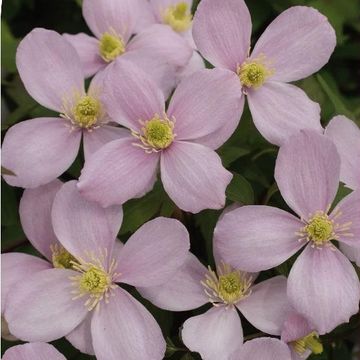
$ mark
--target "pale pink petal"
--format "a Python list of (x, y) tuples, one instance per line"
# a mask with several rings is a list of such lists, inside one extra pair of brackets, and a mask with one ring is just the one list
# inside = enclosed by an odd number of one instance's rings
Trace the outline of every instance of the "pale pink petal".
[(229, 307), (221, 306), (219, 307), (213, 307), (204, 314), (189, 318), (183, 325), (181, 334), (184, 344), (192, 351), (200, 353), (203, 360), (227, 360), (232, 353), (243, 343), (243, 332), (241, 322), (235, 307)]
[(63, 360), (67, 359), (58, 351), (57, 351), (55, 347), (49, 344), (45, 343), (26, 343), (28, 344), (19, 345), (9, 348), (4, 354), (2, 358), (4, 360)]
[(171, 29), (169, 26), (160, 24), (154, 24), (147, 29), (137, 34), (129, 43), (127, 47), (127, 51), (146, 50), (151, 54), (159, 58), (159, 61), (172, 64), (178, 66), (185, 66), (191, 58), (193, 50), (185, 39)]
[(109, 33), (114, 32), (124, 40), (125, 44), (134, 32), (136, 23), (137, 13), (137, 4), (132, 0), (84, 0), (82, 5), (83, 15), (87, 24), (96, 37), (100, 39), (104, 32), (108, 32)]
[(27, 238), (37, 250), (49, 260), (51, 261), (52, 257), (51, 245), (56, 245), (58, 241), (54, 233), (51, 221), (51, 208), (56, 194), (64, 183), (57, 179), (50, 183), (33, 189), (26, 189), (20, 201), (19, 210), (21, 224)]
[(154, 10), (152, 6), (148, 0), (132, 0), (137, 2), (138, 6), (138, 15), (137, 22), (135, 28), (135, 33), (141, 32), (150, 26), (158, 22), (155, 16)]
[(282, 196), (288, 205), (302, 218), (307, 219), (317, 211), (326, 211), (331, 204), (338, 189), (339, 182), (340, 160), (338, 153), (334, 144), (328, 138), (313, 131), (307, 130), (302, 130), (301, 132), (293, 136), (280, 148), (277, 159), (275, 169), (275, 178)]
[[(166, 347), (165, 341), (160, 328), (153, 317), (143, 305), (136, 300), (125, 291), (118, 287), (114, 291), (114, 296), (110, 297), (108, 304), (100, 307), (99, 311), (94, 312), (91, 327), (94, 348), (97, 360), (117, 360), (122, 359), (131, 360), (148, 359), (159, 360), (163, 359)], [(118, 333), (121, 336), (113, 336)]]
[(214, 235), (214, 246), (218, 254), (225, 262), (230, 264), (234, 267), (249, 272), (255, 272), (272, 268), (282, 263), (298, 251), (304, 245), (298, 241), (299, 236), (295, 234), (304, 226), (302, 222), (294, 216), (283, 210), (267, 206), (255, 205), (253, 206), (244, 206), (227, 213), (218, 222), (215, 228)]
[(71, 292), (75, 290), (69, 277), (76, 275), (75, 271), (64, 269), (50, 269), (37, 272), (17, 285), (8, 295), (5, 313), (5, 318), (8, 322), (10, 333), (24, 341), (40, 341), (49, 342), (64, 336), (70, 332), (84, 319), (88, 312), (83, 299), (72, 300), (74, 296)]
[(130, 132), (126, 129), (114, 126), (109, 125), (105, 125), (101, 127), (96, 129), (95, 129), (90, 132), (88, 131), (84, 132), (83, 136), (83, 140), (85, 160), (86, 160), (99, 149), (106, 144), (111, 141), (125, 138), (129, 138), (131, 136)]
[(1, 254), (1, 313), (3, 314), (5, 307), (6, 300), (9, 292), (19, 283), (23, 281), (27, 276), (31, 277), (37, 272), (51, 268), (51, 264), (44, 260), (34, 256), (26, 254), (13, 252), (15, 253), (9, 253)]
[(91, 355), (95, 355), (92, 343), (91, 324), (93, 312), (89, 312), (85, 319), (71, 332), (65, 338), (77, 349), (83, 353)]
[(248, 100), (249, 106), (253, 119), (255, 125), (259, 131), (269, 142), (279, 146), (283, 144), (291, 135), (295, 134), (302, 129), (313, 129), (322, 134), (323, 130), (320, 123), (320, 109), (319, 104), (312, 101), (302, 89), (290, 84), (280, 83), (271, 81), (264, 84), (261, 88), (248, 91)]
[(39, 103), (45, 107), (60, 112), (63, 110), (63, 104), (64, 98), (72, 97), (76, 92), (84, 93), (84, 77), (80, 59), (73, 46), (59, 34), (53, 31), (38, 28), (31, 31), (21, 42), (17, 50), (16, 59), (16, 63), (18, 71), (26, 89), (33, 98)]
[(231, 358), (231, 360), (247, 360), (251, 359), (262, 360), (291, 360), (291, 356), (290, 351), (287, 345), (283, 342), (277, 339), (273, 338), (258, 338), (253, 340), (245, 342), (245, 343)]
[(283, 328), (281, 334), (281, 340), (287, 343), (295, 341), (304, 337), (310, 334), (315, 329), (304, 317), (299, 314), (295, 312), (291, 312), (287, 317), (283, 325)]
[(191, 10), (193, 1), (191, 0), (181, 0), (183, 1), (175, 0), (151, 0), (147, 2), (150, 2), (151, 6), (156, 17), (159, 22), (163, 22), (163, 15), (167, 8), (171, 6), (175, 6), (180, 2), (187, 3), (190, 10)]
[(193, 254), (189, 253), (185, 263), (175, 274), (170, 281), (158, 286), (143, 288), (138, 288), (138, 290), (142, 296), (149, 300), (158, 307), (164, 309), (172, 311), (185, 311), (197, 308), (208, 302), (208, 298), (201, 283), (205, 278), (207, 270)]
[(347, 256), (349, 260), (357, 264), (358, 267), (360, 267), (360, 248), (358, 248), (352, 247), (344, 243), (340, 243), (340, 250)]
[(293, 266), (288, 279), (288, 297), (295, 309), (312, 323), (320, 334), (323, 334), (331, 331), (337, 326), (348, 321), (351, 316), (359, 311), (360, 289), (360, 285), (358, 277), (352, 265), (342, 253), (335, 248), (325, 247), (318, 249), (307, 246), (303, 253), (300, 255)]
[(336, 45), (336, 37), (335, 32), (325, 16), (315, 9), (307, 6), (294, 6), (281, 13), (266, 29), (256, 44), (251, 57), (252, 58), (265, 55), (268, 60), (275, 71), (273, 78), (275, 80), (290, 82), (304, 78), (314, 73), (324, 66), (328, 61)]
[(169, 148), (162, 152), (161, 157), (161, 177), (165, 190), (173, 201), (183, 210), (195, 213), (207, 208), (216, 209), (222, 208), (225, 204), (225, 190), (232, 178), (232, 174), (223, 167), (219, 156), (212, 150), (202, 145), (193, 143), (176, 141)]
[(193, 53), (189, 61), (183, 68), (178, 71), (177, 77), (179, 83), (183, 78), (184, 78), (196, 72), (205, 68), (205, 64), (203, 59), (200, 54), (196, 51), (193, 51)]
[(21, 122), (11, 127), (7, 132), (2, 145), (2, 165), (17, 175), (11, 176), (4, 175), (5, 182), (13, 186), (17, 186), (27, 188), (32, 188), (49, 183), (68, 169), (77, 156), (81, 138), (81, 132), (76, 130), (72, 132), (63, 119), (59, 118), (38, 118)]
[(156, 175), (159, 159), (159, 153), (154, 153), (148, 154), (142, 149), (132, 144), (137, 140), (135, 139), (122, 139), (110, 142), (104, 146), (87, 160), (80, 176), (78, 186), (81, 194), (89, 200), (98, 202), (104, 207), (116, 204), (122, 204), (135, 197), (140, 197), (151, 190), (156, 180)]
[(152, 79), (141, 69), (127, 60), (120, 59), (113, 64), (107, 72), (107, 78), (104, 87), (104, 91), (102, 99), (107, 109), (108, 114), (113, 120), (124, 126), (134, 130), (140, 130), (142, 125), (140, 124), (139, 120), (145, 121), (153, 118), (155, 114), (162, 115), (165, 109), (165, 102), (163, 94)]
[(291, 309), (286, 293), (287, 283), (287, 279), (283, 276), (277, 276), (264, 281), (251, 287), (251, 294), (246, 298), (237, 303), (236, 305), (239, 310), (254, 327), (268, 334), (275, 335), (280, 335), (284, 322)]
[(222, 67), (235, 71), (237, 70), (237, 66), (243, 62), (247, 56), (250, 46), (251, 27), (252, 27), (250, 15), (248, 8), (243, 0), (203, 0), (199, 5), (194, 17), (193, 28), (193, 35), (195, 43), (201, 54), (211, 63), (215, 66)]
[(186, 259), (189, 248), (189, 236), (187, 230), (178, 220), (160, 217), (143, 224), (129, 239), (125, 244), (117, 259), (118, 265), (118, 271), (121, 275), (119, 281), (130, 284), (134, 286), (146, 287), (164, 284), (167, 280), (171, 281), (176, 272), (181, 268)]
[(64, 247), (74, 256), (83, 257), (86, 252), (103, 251), (106, 249), (110, 253), (121, 225), (123, 214), (122, 207), (117, 205), (105, 208), (94, 202), (88, 201), (81, 196), (77, 188), (77, 181), (66, 182), (58, 192), (55, 198), (52, 209), (52, 221), (55, 234)]
[(93, 75), (106, 66), (106, 62), (102, 59), (99, 53), (99, 41), (94, 37), (88, 35), (84, 33), (80, 33), (75, 35), (69, 34), (63, 34), (63, 36), (75, 49), (80, 59), (85, 78), (86, 77), (94, 76)]
[(325, 130), (325, 135), (331, 138), (335, 144), (339, 153), (341, 160), (340, 179), (348, 186), (353, 189), (360, 188), (360, 129), (354, 122), (344, 116), (336, 116), (329, 123)]
[[(223, 142), (232, 135), (240, 120), (242, 110), (241, 103), (242, 94), (241, 87), (238, 77), (232, 72), (225, 69), (203, 69), (187, 77), (179, 84), (172, 97), (167, 113), (170, 118), (175, 118), (175, 131), (177, 140), (197, 140), (210, 134), (216, 138), (218, 131), (224, 128), (228, 131), (226, 139), (222, 136)], [(223, 130), (219, 133), (223, 136)]]

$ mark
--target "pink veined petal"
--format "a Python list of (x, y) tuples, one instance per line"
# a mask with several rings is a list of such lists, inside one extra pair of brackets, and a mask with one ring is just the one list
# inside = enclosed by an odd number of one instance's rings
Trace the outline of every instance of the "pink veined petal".
[[(109, 297), (109, 303), (100, 307), (99, 311), (94, 312), (91, 329), (96, 357), (99, 360), (117, 360), (121, 359), (132, 360), (146, 359), (159, 360), (163, 359), (166, 347), (166, 344), (161, 332), (160, 328), (153, 317), (143, 305), (122, 289), (118, 287), (114, 291), (114, 296)], [(114, 336), (114, 334), (121, 334), (121, 336)]]
[[(83, 353), (91, 355), (95, 355), (94, 349), (92, 343), (91, 325), (93, 314), (93, 312), (89, 312), (85, 319), (71, 332), (65, 338), (77, 349)], [(49, 360), (51, 359), (46, 359)]]
[(5, 253), (1, 255), (1, 314), (3, 314), (8, 294), (17, 284), (23, 281), (27, 277), (31, 277), (37, 272), (51, 268), (51, 264), (44, 260), (34, 256), (26, 254), (20, 253)]
[(241, 322), (235, 307), (229, 307), (221, 306), (219, 307), (213, 307), (205, 313), (188, 319), (183, 325), (181, 334), (184, 344), (192, 351), (200, 353), (203, 360), (227, 360), (232, 353), (243, 343), (243, 332)]
[(200, 54), (196, 51), (193, 51), (192, 55), (189, 61), (183, 68), (178, 71), (177, 78), (177, 82), (179, 82), (184, 78), (194, 73), (203, 69), (205, 69), (205, 64), (203, 59)]
[(128, 60), (118, 59), (111, 68), (107, 72), (107, 77), (104, 86), (104, 90), (102, 98), (104, 104), (110, 117), (115, 121), (124, 126), (134, 130), (139, 131), (142, 126), (139, 120), (146, 121), (152, 119), (155, 114), (162, 115), (165, 110), (165, 101), (162, 91), (158, 88), (153, 79), (144, 73), (142, 69), (133, 64)]
[(349, 321), (349, 318), (359, 310), (360, 290), (360, 285), (358, 277), (352, 265), (343, 254), (335, 248), (323, 247), (321, 250), (307, 246), (303, 253), (300, 255), (293, 266), (288, 278), (288, 296), (291, 303), (298, 312), (308, 319), (315, 327), (320, 334), (322, 334), (332, 331), (336, 326)]
[(71, 97), (76, 93), (84, 93), (84, 77), (80, 59), (73, 46), (59, 34), (54, 31), (39, 28), (35, 28), (20, 42), (16, 56), (16, 63), (18, 71), (26, 89), (33, 98), (39, 103), (45, 107), (62, 113), (64, 98)]
[(117, 272), (121, 274), (119, 281), (125, 283), (135, 286), (146, 287), (164, 284), (167, 280), (172, 281), (172, 279), (185, 262), (190, 245), (188, 232), (184, 226), (178, 220), (159, 217), (142, 225), (129, 239), (125, 244), (117, 259), (118, 267)]
[(85, 252), (97, 252), (107, 250), (109, 255), (111, 253), (116, 237), (121, 225), (123, 214), (122, 207), (117, 205), (106, 208), (101, 207), (99, 204), (87, 200), (81, 196), (77, 188), (77, 182), (74, 180), (64, 184), (55, 197), (52, 209), (52, 221), (55, 234), (63, 246), (74, 256), (84, 258)]
[(291, 360), (305, 360), (312, 354), (311, 350), (305, 350), (305, 352), (304, 353), (300, 355), (295, 351), (294, 350), (292, 346), (289, 346), (289, 347), (291, 354)]
[(78, 186), (81, 194), (89, 200), (98, 202), (104, 207), (116, 204), (123, 204), (128, 200), (136, 197), (140, 197), (152, 189), (155, 182), (159, 159), (159, 153), (154, 153), (148, 154), (142, 149), (133, 145), (138, 139), (124, 139), (112, 141), (105, 145), (87, 160), (80, 176)]
[(304, 78), (314, 73), (324, 66), (328, 61), (336, 45), (336, 37), (335, 32), (325, 16), (315, 9), (307, 6), (294, 6), (281, 13), (266, 29), (256, 44), (251, 57), (256, 58), (264, 54), (275, 71), (273, 80), (289, 82)]
[(223, 167), (219, 156), (212, 150), (202, 145), (189, 142), (175, 141), (169, 148), (162, 152), (161, 157), (161, 177), (165, 190), (173, 201), (183, 210), (195, 213), (207, 208), (214, 209), (221, 209), (225, 204), (225, 191), (232, 178), (232, 174)]
[(204, 280), (207, 270), (193, 254), (189, 253), (184, 264), (169, 281), (164, 284), (158, 286), (142, 288), (138, 288), (138, 290), (143, 297), (147, 299), (160, 308), (172, 311), (185, 311), (197, 308), (208, 302), (208, 298), (201, 283)]
[(9, 185), (27, 188), (34, 188), (49, 183), (66, 171), (75, 159), (77, 155), (81, 139), (81, 132), (77, 130), (71, 132), (65, 121), (60, 118), (38, 118), (18, 123), (11, 127), (7, 132), (2, 145), (2, 165), (6, 168), (14, 172), (17, 176), (10, 176), (4, 175), (5, 180)]
[(246, 342), (231, 358), (231, 360), (246, 360), (250, 359), (263, 360), (291, 360), (291, 356), (290, 351), (287, 345), (283, 342), (277, 339), (273, 338), (267, 338), (259, 338)]
[(256, 205), (252, 206), (244, 206), (227, 213), (218, 221), (214, 231), (214, 246), (218, 254), (225, 262), (230, 264), (235, 268), (250, 272), (255, 272), (269, 269), (282, 263), (298, 251), (304, 245), (298, 241), (299, 236), (295, 234), (304, 226), (302, 222), (294, 216), (283, 210), (267, 206)]
[(131, 135), (129, 130), (122, 128), (114, 126), (109, 125), (105, 125), (90, 132), (86, 131), (83, 135), (83, 140), (85, 159), (86, 160), (103, 146), (111, 141), (125, 138), (129, 138)]
[(5, 318), (9, 326), (10, 333), (22, 340), (31, 342), (38, 341), (49, 342), (64, 336), (70, 332), (84, 319), (88, 312), (83, 299), (73, 300), (74, 295), (71, 293), (74, 288), (69, 277), (76, 275), (75, 271), (64, 269), (50, 269), (37, 272), (20, 283), (9, 293), (5, 313)]
[(249, 106), (253, 119), (255, 125), (261, 134), (271, 143), (280, 146), (292, 135), (297, 133), (302, 129), (313, 129), (319, 133), (323, 132), (320, 121), (320, 106), (309, 98), (304, 91), (294, 85), (271, 81), (269, 81), (260, 88), (248, 91), (248, 100)]
[[(218, 130), (224, 143), (229, 138), (237, 126), (240, 120), (242, 108), (241, 103), (242, 94), (241, 87), (238, 77), (232, 72), (225, 69), (203, 69), (187, 77), (179, 84), (172, 97), (167, 113), (170, 118), (176, 118), (175, 126), (176, 140), (197, 140), (200, 138), (211, 135), (216, 139)], [(222, 128), (228, 129), (227, 135), (224, 139)]]
[(10, 348), (4, 353), (3, 360), (63, 360), (67, 359), (58, 351), (57, 351), (55, 347), (49, 344), (45, 343), (28, 343), (26, 344), (18, 345)]
[(325, 130), (325, 135), (331, 138), (335, 144), (339, 153), (341, 159), (340, 178), (347, 186), (353, 189), (360, 188), (360, 129), (354, 122), (344, 116), (336, 116), (329, 123)]
[(156, 23), (157, 23), (157, 19), (155, 17), (154, 9), (148, 0), (133, 0), (137, 2), (138, 6), (138, 12), (139, 10), (137, 21), (135, 28), (135, 33), (138, 33), (144, 30), (150, 26)]
[(215, 66), (226, 68), (233, 71), (237, 71), (237, 66), (243, 62), (247, 56), (250, 46), (251, 27), (252, 27), (250, 14), (248, 8), (243, 0), (224, 0), (220, 2), (217, 0), (203, 0), (199, 5), (194, 17), (193, 28), (193, 37), (196, 45), (202, 55)]
[(157, 21), (161, 22), (162, 24), (163, 20), (163, 15), (167, 8), (171, 6), (175, 6), (180, 2), (187, 3), (190, 10), (191, 10), (193, 1), (191, 0), (185, 0), (181, 1), (177, 0), (149, 0), (150, 3), (153, 11), (156, 16)]
[(127, 51), (146, 50), (151, 54), (159, 58), (159, 62), (169, 63), (178, 66), (185, 66), (191, 58), (193, 50), (187, 41), (177, 33), (172, 30), (169, 26), (160, 24), (154, 24), (145, 30), (139, 33), (132, 39), (130, 41), (127, 47)]
[(283, 325), (283, 328), (281, 334), (281, 340), (287, 343), (295, 341), (304, 337), (310, 334), (310, 333), (316, 329), (301, 315), (293, 311), (287, 317)]
[(245, 316), (248, 321), (258, 329), (268, 334), (275, 335), (280, 335), (284, 322), (291, 309), (286, 293), (287, 283), (287, 279), (283, 276), (277, 276), (264, 281), (251, 287), (251, 294), (246, 298), (237, 303), (236, 305), (240, 312)]
[(356, 263), (359, 268), (360, 266), (360, 248), (358, 248), (352, 247), (344, 243), (340, 243), (340, 250), (346, 255), (349, 260)]
[(307, 219), (317, 211), (327, 211), (335, 196), (339, 185), (340, 159), (335, 146), (330, 139), (311, 130), (304, 130), (294, 135), (280, 148), (277, 159), (275, 169), (275, 178), (282, 196), (288, 205), (303, 219)]
[(82, 5), (83, 15), (87, 24), (96, 37), (100, 39), (105, 32), (111, 33), (114, 32), (121, 37), (126, 44), (131, 35), (134, 33), (137, 19), (137, 5), (135, 1), (131, 0), (84, 0)]
[(84, 33), (80, 33), (75, 35), (69, 34), (64, 34), (62, 35), (75, 49), (80, 59), (82, 66), (83, 71), (86, 78), (92, 76), (102, 69), (106, 66), (106, 62), (102, 59), (99, 53), (99, 41), (94, 37), (88, 35)]
[(19, 210), (21, 224), (27, 238), (37, 250), (49, 260), (52, 261), (52, 256), (51, 245), (57, 244), (58, 240), (54, 233), (51, 221), (51, 209), (56, 194), (63, 184), (60, 180), (56, 179), (52, 182), (34, 189), (26, 189), (20, 201)]

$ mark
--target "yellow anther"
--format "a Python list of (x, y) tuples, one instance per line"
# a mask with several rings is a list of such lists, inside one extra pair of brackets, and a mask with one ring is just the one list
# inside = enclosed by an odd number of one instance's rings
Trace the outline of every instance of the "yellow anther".
[(51, 246), (52, 254), (52, 261), (54, 268), (57, 268), (70, 269), (73, 267), (73, 263), (76, 263), (76, 259), (64, 248), (58, 244), (54, 244), (56, 245)]
[(122, 39), (114, 33), (114, 34), (108, 33), (110, 32), (105, 32), (102, 36), (99, 43), (99, 51), (101, 56), (106, 62), (110, 62), (120, 55), (122, 55), (125, 51), (125, 45)]
[(320, 341), (319, 338), (318, 334), (316, 332), (312, 332), (306, 336), (291, 343), (293, 347), (293, 348), (297, 354), (302, 355), (304, 354), (306, 350), (310, 350), (313, 354), (321, 354), (323, 351), (323, 346)]
[(188, 4), (185, 2), (180, 2), (175, 6), (170, 6), (164, 11), (163, 18), (164, 23), (170, 25), (173, 29), (175, 31), (179, 32), (183, 32), (189, 29), (191, 25), (192, 21), (192, 15), (189, 8)]
[(266, 62), (265, 56), (261, 56), (257, 59), (251, 60), (247, 60), (242, 64), (238, 67), (237, 72), (240, 79), (241, 83), (244, 87), (251, 88), (258, 88), (262, 86), (267, 79), (269, 77), (274, 74), (274, 70), (267, 67)]
[(95, 267), (97, 266), (92, 266), (82, 274), (79, 284), (81, 291), (86, 292), (93, 294), (101, 294), (105, 292), (111, 284), (111, 280), (109, 275), (101, 268)]
[(316, 245), (322, 245), (330, 240), (335, 236), (333, 223), (326, 214), (322, 212), (318, 212), (309, 220), (307, 225), (305, 226), (305, 230), (309, 239)]
[(84, 95), (78, 99), (75, 105), (72, 110), (74, 121), (79, 127), (88, 129), (92, 127), (97, 123), (98, 119), (103, 116), (103, 112), (101, 102), (97, 99), (93, 97), (88, 95)]

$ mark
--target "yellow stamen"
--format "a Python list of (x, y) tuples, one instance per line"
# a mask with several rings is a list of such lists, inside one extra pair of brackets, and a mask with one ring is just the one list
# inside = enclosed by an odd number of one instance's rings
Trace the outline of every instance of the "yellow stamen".
[(72, 269), (73, 265), (73, 263), (76, 263), (76, 258), (74, 257), (63, 247), (60, 245), (56, 244), (51, 246), (52, 256), (52, 260), (54, 268)]
[(296, 353), (300, 355), (300, 356), (304, 354), (306, 350), (310, 350), (313, 354), (321, 354), (323, 351), (323, 346), (320, 341), (319, 338), (318, 334), (315, 332), (313, 332), (308, 335), (291, 343), (291, 344)]
[(99, 43), (99, 51), (101, 56), (106, 62), (110, 62), (120, 55), (122, 55), (125, 51), (125, 45), (121, 37), (116, 35), (115, 32), (112, 34), (108, 32), (105, 32), (102, 36)]
[(89, 129), (94, 126), (97, 122), (99, 118), (103, 116), (103, 112), (101, 102), (96, 98), (89, 95), (84, 95), (78, 99), (75, 105), (72, 110), (73, 115), (75, 123), (80, 127)]
[(179, 32), (183, 32), (189, 29), (191, 25), (192, 21), (192, 15), (189, 8), (188, 4), (185, 2), (180, 2), (175, 6), (171, 6), (166, 9), (163, 14), (163, 19), (164, 23), (172, 27), (174, 31)]

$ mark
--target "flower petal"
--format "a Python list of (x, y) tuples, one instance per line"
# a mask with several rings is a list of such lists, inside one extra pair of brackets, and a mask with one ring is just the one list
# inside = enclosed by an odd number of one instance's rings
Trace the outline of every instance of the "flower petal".
[(64, 336), (70, 332), (84, 319), (88, 312), (82, 299), (73, 300), (73, 286), (69, 277), (73, 276), (77, 273), (71, 270), (61, 269), (50, 269), (34, 273), (31, 277), (20, 283), (9, 293), (5, 313), (5, 318), (8, 322), (10, 333), (24, 341), (40, 341), (49, 342)]
[[(151, 0), (147, 1), (150, 2), (152, 9), (158, 21), (161, 22), (163, 21), (163, 14), (166, 9), (171, 6), (176, 6), (179, 2), (179, 0)], [(185, 3), (188, 5), (188, 6), (191, 11), (193, 0), (185, 0), (180, 2)]]
[(80, 59), (74, 48), (59, 34), (54, 31), (39, 28), (35, 28), (21, 42), (17, 50), (16, 59), (16, 64), (21, 78), (28, 93), (39, 103), (45, 107), (62, 113), (64, 98), (70, 97), (77, 92), (84, 93), (84, 77)]
[(134, 138), (120, 139), (121, 140), (112, 141), (104, 146), (87, 160), (80, 176), (78, 186), (81, 194), (89, 200), (99, 202), (101, 206), (105, 207), (115, 204), (123, 204), (128, 200), (136, 197), (140, 197), (151, 190), (156, 180), (156, 175), (159, 158), (159, 153), (154, 153), (148, 154), (142, 149), (132, 144), (136, 141)]
[(321, 250), (307, 246), (303, 253), (300, 255), (293, 266), (288, 278), (288, 296), (290, 301), (296, 310), (305, 317), (313, 324), (320, 334), (322, 334), (332, 331), (336, 326), (349, 321), (350, 316), (358, 312), (359, 308), (360, 292), (360, 284), (356, 273), (350, 262), (336, 248), (324, 247)]
[(356, 263), (359, 268), (360, 266), (360, 248), (358, 248), (352, 247), (344, 243), (340, 243), (340, 250), (347, 256), (349, 260)]
[(82, 66), (83, 71), (86, 78), (92, 76), (102, 69), (106, 66), (106, 62), (102, 59), (99, 53), (99, 41), (94, 37), (88, 35), (84, 33), (80, 33), (75, 35), (69, 34), (64, 34), (62, 35), (75, 49), (80, 59)]
[(147, 299), (160, 308), (172, 311), (185, 311), (197, 308), (208, 302), (208, 298), (205, 293), (201, 283), (205, 276), (207, 270), (193, 254), (189, 253), (184, 264), (169, 281), (164, 284), (158, 286), (142, 288), (138, 288), (138, 290), (143, 297)]
[[(187, 77), (179, 84), (172, 97), (167, 113), (169, 117), (174, 117), (176, 121), (175, 126), (176, 140), (195, 140), (211, 134), (213, 137), (217, 137), (217, 130), (221, 135), (221, 143), (218, 143), (218, 147), (229, 138), (234, 131), (238, 124), (240, 119), (242, 110), (241, 103), (242, 94), (241, 87), (238, 77), (232, 72), (224, 69), (203, 69)], [(221, 131), (224, 127), (227, 131), (227, 134)]]
[(220, 307), (213, 307), (205, 313), (188, 319), (185, 322), (181, 333), (183, 342), (191, 351), (198, 352), (204, 360), (225, 360), (243, 343), (243, 332), (241, 322), (236, 310), (234, 307), (228, 307), (222, 306)]
[(19, 209), (21, 224), (27, 238), (37, 250), (49, 260), (51, 261), (52, 258), (51, 245), (59, 243), (54, 233), (51, 221), (51, 208), (56, 194), (63, 184), (60, 180), (56, 179), (52, 182), (34, 189), (27, 189), (24, 191), (20, 202)]
[(250, 46), (251, 27), (252, 27), (250, 14), (248, 8), (243, 0), (223, 0), (220, 2), (217, 0), (203, 0), (198, 7), (194, 17), (193, 28), (193, 35), (195, 43), (201, 54), (211, 63), (215, 66), (226, 68), (233, 71), (237, 71), (237, 66), (243, 62), (247, 56)]
[(275, 70), (275, 73), (272, 79), (279, 81), (290, 82), (304, 78), (314, 73), (323, 67), (328, 61), (336, 45), (336, 37), (335, 32), (325, 16), (315, 9), (311, 7), (303, 6), (294, 6), (281, 13), (266, 29), (256, 44), (256, 45), (250, 58), (255, 58), (264, 54)]
[(298, 219), (289, 213), (273, 207), (267, 206), (253, 205), (255, 206), (244, 206), (231, 211), (225, 214), (218, 222), (215, 228), (214, 235), (214, 245), (216, 252), (225, 262), (230, 264), (235, 268), (250, 272), (255, 272), (269, 269), (282, 263), (298, 251), (303, 245), (298, 240), (296, 233), (303, 227), (303, 223)]
[(2, 165), (16, 174), (16, 176), (12, 176), (4, 175), (5, 182), (13, 186), (17, 186), (27, 188), (32, 188), (49, 183), (66, 171), (75, 159), (80, 145), (81, 136), (81, 132), (76, 130), (72, 132), (63, 119), (59, 118), (38, 118), (21, 122), (11, 127), (7, 132), (3, 142), (2, 151)]
[(134, 33), (137, 15), (137, 4), (132, 0), (84, 0), (82, 5), (83, 15), (87, 24), (96, 37), (100, 39), (103, 33), (114, 31), (117, 35), (121, 36), (126, 45), (131, 35)]
[(184, 78), (200, 70), (206, 69), (205, 68), (205, 63), (203, 59), (200, 54), (196, 51), (193, 51), (192, 55), (188, 63), (179, 71), (177, 77), (179, 83), (183, 78)]
[(138, 4), (138, 11), (139, 11), (136, 25), (135, 30), (136, 34), (144, 30), (150, 26), (158, 22), (154, 14), (154, 10), (151, 4), (148, 0), (135, 0)]
[(360, 129), (355, 123), (344, 116), (335, 116), (329, 123), (325, 130), (325, 135), (331, 138), (335, 144), (339, 153), (341, 160), (340, 179), (348, 186), (353, 189), (360, 188)]
[(311, 213), (318, 211), (326, 211), (333, 201), (339, 185), (340, 159), (335, 146), (328, 138), (313, 131), (307, 130), (302, 130), (301, 132), (293, 136), (280, 148), (277, 159), (275, 169), (275, 178), (282, 196), (288, 205), (303, 219), (308, 219)]
[[(94, 349), (98, 360), (115, 360), (124, 359), (128, 360), (149, 359), (159, 360), (163, 358), (166, 349), (166, 345), (159, 326), (151, 314), (147, 311), (145, 307), (131, 296), (125, 291), (118, 287), (114, 291), (114, 296), (109, 298), (109, 303), (100, 307), (99, 311), (94, 312), (91, 328)], [(121, 334), (121, 336), (112, 336), (115, 334)]]
[(14, 346), (8, 349), (4, 354), (2, 358), (4, 360), (50, 360), (48, 359), (55, 360), (67, 360), (59, 351), (57, 351), (55, 347), (49, 344), (45, 343), (28, 343), (25, 344)]
[(161, 157), (161, 177), (165, 190), (173, 201), (183, 210), (195, 213), (207, 208), (214, 209), (221, 209), (225, 204), (225, 190), (232, 178), (232, 174), (223, 167), (219, 156), (212, 150), (202, 145), (193, 143), (176, 141), (169, 148), (162, 152)]
[(295, 312), (290, 312), (283, 325), (283, 328), (281, 334), (281, 340), (287, 343), (295, 341), (304, 337), (308, 335), (315, 330), (304, 317), (299, 314)]
[(248, 91), (248, 102), (254, 123), (261, 134), (270, 142), (279, 146), (283, 144), (291, 135), (295, 134), (302, 129), (313, 129), (321, 133), (323, 130), (320, 123), (320, 109), (319, 104), (310, 100), (304, 91), (294, 85), (275, 82), (271, 81), (264, 84), (261, 88)]
[(246, 298), (237, 303), (236, 305), (240, 312), (245, 316), (248, 321), (258, 329), (268, 334), (275, 335), (280, 335), (284, 322), (290, 311), (290, 305), (286, 295), (287, 279), (283, 276), (277, 276), (264, 281), (251, 287), (251, 294)]
[(54, 201), (52, 211), (52, 221), (55, 234), (64, 247), (74, 256), (83, 257), (86, 252), (92, 252), (107, 249), (109, 254), (111, 253), (116, 237), (121, 225), (123, 213), (121, 205), (112, 206), (105, 209), (96, 203), (88, 201), (81, 196), (77, 188), (77, 182), (74, 180), (64, 184), (57, 194)]
[(121, 273), (120, 281), (135, 286), (146, 287), (160, 285), (164, 283), (175, 275), (185, 262), (189, 248), (189, 236), (185, 227), (178, 220), (159, 217), (144, 224), (133, 234), (125, 244), (117, 259), (118, 265), (118, 272)]

